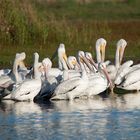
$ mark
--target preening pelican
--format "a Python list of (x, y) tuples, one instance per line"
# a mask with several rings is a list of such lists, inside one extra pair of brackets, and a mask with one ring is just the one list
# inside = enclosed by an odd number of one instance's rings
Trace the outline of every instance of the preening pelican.
[(34, 53), (34, 79), (27, 79), (18, 85), (19, 86), (14, 89), (13, 90), (11, 93), (11, 99), (21, 101), (29, 100), (27, 101), (33, 101), (34, 97), (38, 94), (41, 89), (41, 77), (40, 77), (41, 75), (39, 70), (41, 66), (39, 64), (38, 59), (39, 61), (39, 57), (38, 53)]
[(114, 81), (118, 70), (121, 64), (123, 57), (124, 51), (127, 45), (127, 43), (124, 39), (120, 39), (117, 43), (116, 53), (115, 58), (115, 65), (109, 65), (107, 66), (107, 70), (112, 81)]

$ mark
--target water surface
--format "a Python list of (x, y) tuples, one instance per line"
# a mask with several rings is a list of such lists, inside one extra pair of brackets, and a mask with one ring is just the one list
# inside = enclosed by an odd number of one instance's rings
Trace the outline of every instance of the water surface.
[(48, 101), (39, 103), (25, 102), (1, 101), (0, 106), (0, 140), (40, 140), (44, 139), (47, 140), (56, 139), (60, 140), (65, 139), (73, 139), (77, 140), (80, 139), (84, 139), (111, 140), (125, 139), (128, 140), (140, 140), (140, 93), (132, 93), (130, 94), (121, 95), (115, 98), (103, 98), (98, 96), (93, 99), (87, 99), (89, 100), (81, 99), (77, 99), (71, 102), (67, 101), (52, 101), (54, 102)]

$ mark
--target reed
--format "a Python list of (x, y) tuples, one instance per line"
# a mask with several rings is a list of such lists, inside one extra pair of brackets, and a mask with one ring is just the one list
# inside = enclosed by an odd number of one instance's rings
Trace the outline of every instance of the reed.
[[(1, 55), (0, 64), (1, 67), (10, 67), (14, 58), (15, 53), (18, 52), (24, 51), (27, 53), (27, 57), (26, 61), (29, 66), (32, 62), (32, 54), (36, 51), (40, 54), (41, 58), (49, 56), (50, 58), (60, 43), (65, 43), (68, 55), (76, 55), (77, 51), (80, 50), (88, 51), (92, 52), (95, 58), (94, 48), (96, 39), (103, 37), (108, 41), (107, 45), (107, 49), (106, 53), (107, 59), (113, 59), (115, 51), (115, 43), (121, 38), (125, 38), (128, 42), (128, 47), (125, 54), (126, 58), (127, 59), (131, 58), (135, 59), (139, 59), (140, 47), (140, 27), (140, 19), (139, 21), (140, 13), (140, 4), (139, 0), (135, 0), (132, 2), (131, 0), (119, 1), (102, 1), (96, 1), (92, 0), (86, 3), (79, 4), (76, 0), (55, 0), (51, 1), (45, 0), (12, 0), (1, 0), (0, 3), (0, 57)], [(134, 53), (132, 55), (132, 49)]]

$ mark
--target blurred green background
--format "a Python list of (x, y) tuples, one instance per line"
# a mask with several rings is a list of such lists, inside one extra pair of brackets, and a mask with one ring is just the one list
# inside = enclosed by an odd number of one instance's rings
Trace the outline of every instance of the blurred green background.
[(128, 43), (125, 53), (125, 60), (132, 59), (138, 63), (140, 55), (140, 0), (0, 0), (0, 67), (11, 67), (16, 53), (17, 52), (25, 51), (27, 55), (26, 64), (29, 65), (32, 63), (32, 55), (35, 51), (39, 53), (41, 59), (45, 57), (51, 57), (60, 43), (64, 43), (66, 47), (67, 53), (69, 55), (76, 55), (78, 50), (90, 51), (95, 57), (95, 42), (98, 38), (102, 37), (107, 40), (106, 55), (106, 59), (114, 60), (115, 51), (116, 47), (116, 43), (120, 38), (124, 38)]

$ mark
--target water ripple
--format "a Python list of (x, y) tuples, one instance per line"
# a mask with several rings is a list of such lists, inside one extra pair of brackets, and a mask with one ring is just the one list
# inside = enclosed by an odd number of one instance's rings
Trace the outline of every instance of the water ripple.
[(7, 139), (20, 140), (24, 139), (29, 140), (40, 140), (45, 139), (49, 140), (54, 139), (60, 140), (65, 139), (78, 139), (82, 140), (86, 139), (109, 140), (127, 139), (131, 140), (135, 139), (136, 140), (140, 138), (140, 124), (139, 126), (140, 118), (140, 94), (126, 94), (118, 97), (114, 99), (109, 99), (111, 98), (104, 99), (100, 97), (96, 97), (95, 99), (83, 100), (75, 100), (71, 102), (65, 101), (61, 101), (37, 103), (22, 102), (2, 101), (0, 104), (0, 139), (3, 140)]

